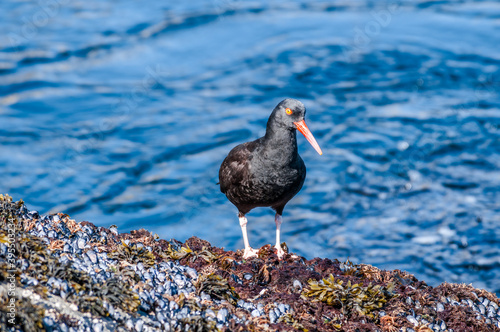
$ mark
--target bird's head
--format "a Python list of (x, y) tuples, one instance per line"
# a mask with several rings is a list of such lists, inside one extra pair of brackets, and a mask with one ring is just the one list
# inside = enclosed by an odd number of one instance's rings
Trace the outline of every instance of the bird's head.
[(317, 152), (322, 155), (321, 149), (305, 123), (305, 119), (306, 109), (303, 103), (295, 99), (287, 98), (282, 101), (276, 106), (268, 122), (274, 127), (279, 127), (291, 130), (297, 129), (302, 133)]

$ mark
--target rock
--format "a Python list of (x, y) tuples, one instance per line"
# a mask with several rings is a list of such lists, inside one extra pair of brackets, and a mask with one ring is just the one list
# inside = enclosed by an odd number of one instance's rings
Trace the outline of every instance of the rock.
[(419, 325), (418, 324), (418, 321), (416, 320), (414, 316), (408, 315), (406, 318), (407, 320), (415, 326)]
[[(28, 247), (16, 267), (20, 276), (16, 283), (19, 299), (17, 310), (28, 312), (48, 330), (71, 331), (113, 331), (121, 329), (136, 331), (187, 330), (202, 326), (208, 330), (232, 327), (244, 331), (251, 323), (259, 322), (264, 330), (272, 330), (277, 321), (288, 329), (302, 329), (324, 331), (314, 320), (319, 308), (329, 306), (309, 293), (312, 287), (311, 280), (318, 280), (316, 287), (328, 289), (328, 284), (331, 280), (343, 282), (336, 285), (348, 293), (347, 281), (360, 284), (358, 291), (365, 289), (366, 273), (370, 274), (370, 283), (381, 288), (388, 297), (376, 308), (371, 311), (375, 319), (351, 313), (348, 305), (345, 313), (333, 319), (332, 324), (349, 324), (349, 328), (363, 330), (382, 330), (381, 322), (383, 317), (405, 317), (406, 325), (398, 325), (398, 319), (393, 324), (396, 330), (417, 331), (419, 328), (407, 328), (409, 324), (416, 327), (428, 324), (434, 331), (460, 331), (459, 320), (468, 320), (480, 331), (488, 331), (499, 326), (500, 310), (495, 296), (466, 285), (443, 284), (436, 287), (421, 287), (417, 279), (403, 271), (386, 271), (382, 280), (378, 268), (366, 265), (361, 268), (354, 264), (316, 258), (308, 262), (293, 255), (287, 255), (285, 260), (277, 263), (272, 247), (262, 247), (259, 259), (242, 261), (240, 254), (212, 247), (205, 241), (195, 238), (188, 239), (191, 254), (184, 243), (173, 240), (169, 243), (153, 237), (149, 231), (141, 230), (123, 234), (87, 223), (77, 223), (64, 215), (55, 226), (52, 217), (28, 215), (24, 206), (6, 204), (4, 196), (0, 195), (0, 216), (7, 209), (15, 215), (24, 244)], [(0, 240), (0, 264), (6, 262), (7, 246)], [(453, 306), (453, 319), (444, 321), (436, 319), (448, 316), (438, 314)], [(0, 283), (0, 296), (7, 298), (9, 283), (4, 281)], [(424, 307), (416, 298), (429, 298), (436, 308)], [(192, 259), (199, 256), (201, 248), (207, 248), (210, 259)], [(5, 238), (5, 220), (0, 218), (0, 239)], [(217, 277), (202, 285), (203, 277), (211, 274)], [(424, 312), (436, 312), (436, 317), (426, 316), (428, 320), (421, 318)], [(461, 302), (453, 301), (455, 289), (460, 295)], [(188, 252), (187, 257), (171, 259), (169, 255), (181, 255)], [(37, 221), (35, 227), (26, 227), (32, 219)], [(394, 287), (389, 290), (387, 280), (393, 280)], [(273, 276), (271, 280), (260, 275), (266, 273)], [(46, 315), (36, 314), (43, 307)], [(47, 294), (43, 294), (41, 285), (46, 286)], [(0, 330), (5, 330), (0, 320)], [(49, 250), (51, 244), (57, 249)], [(390, 298), (391, 306), (385, 304)]]
[(270, 310), (269, 313), (269, 319), (271, 323), (275, 323), (276, 322), (278, 317), (277, 316), (275, 312), (273, 311), (275, 310)]
[(144, 323), (140, 318), (135, 322), (134, 327), (135, 331), (140, 332), (142, 332), (143, 331)]
[(98, 263), (98, 259), (97, 254), (92, 250), (88, 250), (86, 254), (89, 259), (93, 264), (97, 264)]
[(296, 290), (301, 291), (302, 289), (302, 285), (300, 281), (298, 280), (294, 280), (293, 282), (293, 286)]
[(227, 321), (228, 311), (226, 308), (223, 308), (218, 311), (217, 316), (218, 321), (222, 322), (220, 323), (225, 323)]

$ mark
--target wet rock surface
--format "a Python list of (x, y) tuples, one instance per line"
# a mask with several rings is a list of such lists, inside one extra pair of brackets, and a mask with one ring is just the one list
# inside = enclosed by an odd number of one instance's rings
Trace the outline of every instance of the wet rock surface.
[[(467, 285), (445, 283), (433, 288), (402, 270), (385, 271), (369, 265), (318, 258), (310, 260), (288, 253), (283, 261), (278, 260), (270, 245), (262, 247), (257, 258), (243, 261), (241, 251), (234, 252), (211, 246), (209, 242), (193, 237), (182, 243), (175, 240), (166, 241), (144, 229), (120, 234), (116, 227), (102, 228), (85, 221), (78, 223), (63, 213), (44, 216), (28, 210), (22, 201), (15, 202), (8, 196), (0, 196), (0, 330), (8, 331), (298, 331), (500, 331), (499, 299), (493, 294)], [(8, 314), (13, 300), (16, 308), (14, 322)], [(15, 296), (10, 295), (14, 286)]]

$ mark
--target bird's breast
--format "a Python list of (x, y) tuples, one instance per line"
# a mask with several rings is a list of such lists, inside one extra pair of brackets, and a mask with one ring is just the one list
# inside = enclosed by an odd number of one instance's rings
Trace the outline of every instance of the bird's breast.
[(257, 165), (251, 165), (250, 170), (250, 175), (252, 179), (251, 183), (255, 190), (263, 194), (264, 197), (268, 197), (274, 201), (279, 200), (290, 195), (295, 195), (301, 188), (305, 178), (305, 167), (301, 159), (296, 163), (284, 165), (275, 164), (271, 162), (265, 163), (260, 163)]

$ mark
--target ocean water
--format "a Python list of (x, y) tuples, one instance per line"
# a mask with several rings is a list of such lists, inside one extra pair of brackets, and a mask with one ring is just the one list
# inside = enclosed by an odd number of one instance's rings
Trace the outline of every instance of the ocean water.
[[(87, 220), (101, 226), (118, 225), (120, 232), (144, 227), (166, 238), (182, 240), (194, 235), (231, 250), (243, 247), (236, 209), (218, 189), (218, 167), (232, 146), (263, 136), (270, 111), (285, 97), (298, 98), (308, 107), (306, 121), (324, 152), (320, 157), (300, 134), (299, 149), (309, 171), (302, 191), (285, 207), (282, 237), (292, 251), (309, 258), (319, 256), (406, 270), (434, 286), (444, 281), (469, 283), (500, 294), (500, 3), (493, 1), (235, 1), (143, 2), (128, 0), (44, 0), (37, 2), (2, 0), (0, 16), (0, 191), (25, 200), (29, 208), (44, 213), (63, 211), (79, 221)], [(274, 241), (274, 213), (261, 207), (247, 214), (250, 243), (256, 248)]]

